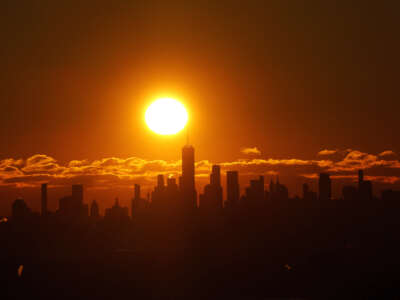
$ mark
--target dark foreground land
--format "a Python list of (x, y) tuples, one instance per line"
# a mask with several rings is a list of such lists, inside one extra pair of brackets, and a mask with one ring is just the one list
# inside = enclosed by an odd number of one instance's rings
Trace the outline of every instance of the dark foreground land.
[(397, 203), (351, 205), (333, 202), (325, 207), (293, 207), (289, 209), (265, 208), (248, 210), (244, 209), (203, 214), (199, 212), (184, 215), (147, 212), (133, 220), (68, 220), (48, 217), (0, 223), (1, 299), (8, 299), (177, 299), (217, 299), (314, 298), (390, 298), (400, 296), (400, 281), (399, 208)]

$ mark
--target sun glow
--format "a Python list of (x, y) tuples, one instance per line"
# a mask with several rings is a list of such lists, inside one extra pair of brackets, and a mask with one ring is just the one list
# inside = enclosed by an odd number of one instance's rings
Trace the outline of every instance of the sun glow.
[(156, 133), (162, 135), (168, 135), (175, 134), (182, 130), (185, 126), (188, 120), (188, 114), (183, 104), (178, 101), (174, 99), (168, 98), (162, 98), (153, 102), (147, 109), (145, 115), (145, 119), (146, 123), (151, 130)]

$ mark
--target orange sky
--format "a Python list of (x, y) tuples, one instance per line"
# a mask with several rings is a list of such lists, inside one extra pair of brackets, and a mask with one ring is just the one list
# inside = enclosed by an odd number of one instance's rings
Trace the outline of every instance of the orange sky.
[[(180, 160), (180, 149), (185, 142), (185, 133), (167, 137), (157, 136), (148, 130), (143, 120), (145, 107), (158, 96), (178, 97), (188, 108), (190, 116), (190, 139), (196, 150), (196, 160), (229, 165), (241, 159), (259, 159), (268, 163), (235, 165), (250, 174), (243, 181), (258, 173), (278, 172), (293, 193), (298, 193), (304, 179), (315, 185), (315, 179), (303, 177), (321, 171), (318, 161), (333, 160), (333, 165), (323, 167), (346, 182), (355, 174), (353, 169), (345, 169), (348, 148), (363, 152), (361, 165), (380, 187), (399, 187), (398, 155), (400, 148), (398, 132), (399, 91), (397, 81), (400, 66), (397, 10), (388, 3), (327, 3), (319, 1), (297, 3), (281, 1), (261, 2), (224, 1), (192, 3), (188, 1), (147, 1), (143, 3), (120, 1), (96, 1), (96, 5), (71, 1), (45, 1), (41, 2), (19, 1), (7, 3), (0, 15), (0, 32), (3, 43), (0, 56), (3, 71), (0, 76), (0, 137), (2, 141), (0, 180), (0, 208), (6, 207), (19, 192), (33, 199), (36, 192), (17, 190), (8, 180), (30, 183), (30, 175), (25, 169), (29, 158), (37, 154), (54, 159), (56, 165), (69, 175), (71, 161), (86, 161), (89, 166), (113, 157), (125, 160), (133, 156), (146, 162), (158, 160), (170, 163)], [(9, 171), (6, 159), (23, 160), (17, 171)], [(323, 149), (339, 151), (331, 157), (316, 154)], [(262, 153), (244, 154), (241, 149), (255, 147)], [(35, 170), (35, 175), (53, 178), (54, 173)], [(288, 165), (293, 159), (307, 163)], [(393, 151), (394, 154), (379, 156), (382, 151)], [(56, 183), (71, 184), (58, 178)], [(127, 200), (129, 193), (120, 191)]]

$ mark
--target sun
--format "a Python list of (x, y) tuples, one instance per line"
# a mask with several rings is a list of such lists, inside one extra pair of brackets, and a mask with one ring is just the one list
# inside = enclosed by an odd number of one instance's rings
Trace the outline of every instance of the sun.
[(188, 119), (188, 114), (186, 109), (183, 104), (176, 100), (171, 98), (160, 98), (150, 104), (146, 111), (145, 115), (145, 119), (146, 123), (151, 130), (156, 133), (162, 135), (170, 135), (175, 134), (182, 130), (186, 126)]

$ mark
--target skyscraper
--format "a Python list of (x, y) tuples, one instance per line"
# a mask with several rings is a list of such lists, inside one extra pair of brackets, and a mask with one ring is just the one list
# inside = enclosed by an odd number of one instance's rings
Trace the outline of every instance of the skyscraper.
[(245, 192), (246, 194), (246, 204), (249, 205), (259, 204), (263, 202), (265, 193), (264, 192), (264, 176), (259, 176), (259, 179), (250, 180), (250, 186), (246, 188)]
[(190, 145), (185, 145), (182, 149), (182, 190), (182, 194), (185, 208), (192, 209), (197, 207), (197, 197), (195, 187), (195, 176), (194, 178), (195, 173), (194, 152), (194, 148)]
[(223, 208), (223, 201), (222, 188), (220, 182), (220, 166), (216, 165), (212, 165), (212, 172), (210, 175), (210, 184), (206, 185), (204, 189), (204, 193), (200, 199), (200, 206), (202, 209), (217, 210)]
[(165, 193), (164, 176), (161, 174), (160, 173), (157, 177), (157, 185), (152, 192), (152, 197), (151, 195), (152, 200), (151, 202), (153, 207), (160, 207), (161, 204), (165, 202)]
[(135, 184), (134, 187), (134, 196), (131, 201), (131, 217), (133, 218), (135, 214), (135, 210), (137, 210), (139, 206), (140, 198), (140, 186), (139, 184)]
[(234, 206), (238, 204), (239, 202), (239, 186), (238, 175), (238, 171), (228, 171), (227, 174), (227, 202), (229, 206)]
[(134, 187), (134, 199), (139, 199), (141, 198), (140, 191), (140, 186), (139, 184), (135, 184)]
[(25, 201), (21, 198), (17, 198), (12, 204), (12, 218), (15, 219), (21, 219), (29, 217), (31, 214), (31, 210), (27, 205)]
[(213, 165), (212, 168), (212, 172), (210, 176), (210, 184), (214, 186), (219, 186), (221, 185), (220, 176), (220, 166), (218, 165)]
[(73, 217), (87, 217), (89, 213), (88, 205), (83, 203), (83, 185), (79, 184), (74, 184), (76, 185), (72, 185), (72, 195), (61, 198), (59, 204), (59, 209), (58, 211), (61, 215)]
[(308, 201), (313, 201), (317, 200), (317, 196), (316, 192), (311, 191), (307, 183), (304, 183), (303, 186), (303, 200)]
[(220, 167), (219, 165), (213, 165), (212, 168), (212, 172), (210, 176), (210, 183), (213, 188), (215, 191), (216, 199), (215, 199), (217, 207), (222, 208), (223, 206), (223, 193), (221, 184)]
[(364, 180), (364, 177), (363, 170), (358, 170), (358, 178), (359, 190)]
[(90, 216), (95, 218), (98, 217), (99, 217), (99, 207), (96, 201), (97, 200), (93, 200), (93, 201), (90, 208)]
[(368, 180), (364, 180), (364, 177), (363, 170), (359, 170), (358, 173), (358, 190), (359, 200), (368, 200), (366, 201), (372, 200), (373, 197), (372, 192), (372, 182)]
[(327, 201), (331, 199), (331, 182), (330, 175), (326, 173), (320, 173), (319, 180), (319, 200), (322, 201)]
[(164, 176), (161, 174), (160, 173), (157, 177), (157, 185), (158, 189), (163, 190), (164, 188)]
[(47, 214), (47, 184), (45, 183), (41, 185), (41, 214), (42, 216), (46, 216)]

